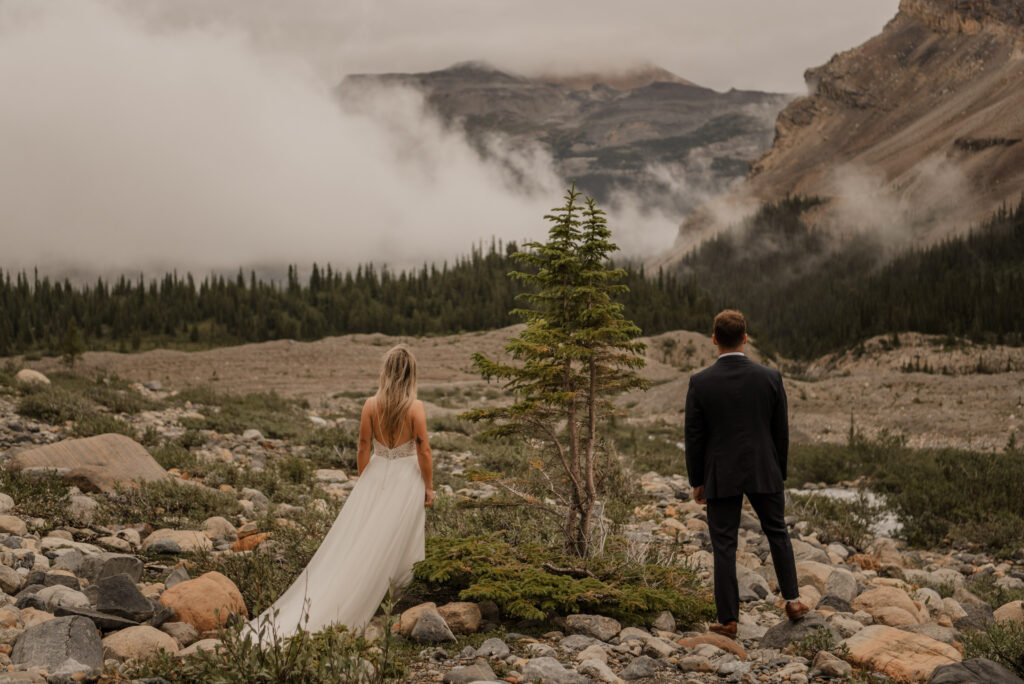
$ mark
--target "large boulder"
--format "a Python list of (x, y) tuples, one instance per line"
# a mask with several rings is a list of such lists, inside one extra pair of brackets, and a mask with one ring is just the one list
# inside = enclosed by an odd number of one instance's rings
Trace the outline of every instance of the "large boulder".
[(98, 585), (98, 596), (96, 602), (96, 610), (105, 613), (139, 622), (147, 620), (153, 616), (154, 611), (153, 606), (150, 602), (142, 593), (129, 575), (123, 573), (102, 579)]
[(28, 532), (26, 523), (18, 517), (11, 515), (0, 515), (0, 533), (5, 533), (17, 536), (25, 536)]
[(851, 607), (855, 610), (862, 610), (871, 615), (876, 621), (889, 626), (900, 626), (920, 624), (920, 608), (905, 591), (896, 587), (888, 586), (880, 586), (868, 590), (856, 597), (851, 603)]
[(45, 386), (51, 384), (50, 380), (41, 372), (31, 369), (26, 368), (19, 371), (15, 376), (15, 380), (18, 384), (30, 386), (35, 385)]
[(538, 657), (530, 660), (524, 667), (522, 671), (522, 681), (529, 682), (538, 682), (544, 684), (589, 684), (589, 678), (566, 669), (558, 660), (552, 657)]
[(871, 625), (841, 642), (849, 649), (846, 659), (856, 666), (881, 673), (898, 682), (913, 682), (926, 680), (937, 667), (960, 662), (962, 658), (960, 652), (954, 647), (923, 635), (915, 634), (884, 625)]
[(1024, 684), (1024, 680), (1012, 672), (995, 662), (984, 658), (975, 658), (958, 663), (936, 667), (928, 681), (928, 684)]
[(816, 634), (819, 629), (823, 629), (829, 632), (835, 642), (839, 641), (840, 636), (837, 631), (818, 614), (813, 612), (798, 620), (794, 621), (783, 619), (769, 629), (762, 638), (760, 642), (761, 648), (783, 649), (792, 643), (800, 641)]
[(605, 642), (609, 641), (621, 631), (622, 627), (616, 620), (608, 617), (597, 615), (576, 614), (567, 616), (565, 622), (566, 630), (573, 634), (583, 634)]
[(155, 481), (167, 478), (168, 474), (142, 446), (127, 436), (116, 434), (104, 434), (88, 438), (65, 440), (52, 444), (26, 450), (16, 454), (8, 460), (6, 467), (17, 469), (51, 469), (84, 491), (98, 491), (114, 493), (118, 484), (129, 484), (136, 481)]
[(414, 640), (423, 643), (436, 643), (448, 641), (456, 641), (456, 638), (445, 621), (437, 610), (426, 610), (420, 616), (412, 630), (410, 636)]
[(141, 550), (156, 553), (167, 553), (176, 554), (186, 552), (203, 552), (212, 550), (213, 546), (209, 537), (203, 531), (163, 529), (159, 529), (148, 535), (142, 543)]
[(1010, 622), (1024, 624), (1024, 601), (1016, 600), (1005, 604), (996, 609), (993, 614), (993, 618), (995, 622)]
[(79, 577), (87, 579), (91, 584), (96, 584), (105, 578), (126, 573), (133, 582), (138, 582), (141, 577), (143, 566), (142, 561), (134, 555), (109, 552), (102, 552), (94, 554), (83, 556), (75, 572)]
[(445, 622), (454, 633), (463, 634), (471, 634), (477, 631), (482, 619), (480, 608), (476, 603), (468, 602), (453, 602), (441, 606), (437, 609)]
[(248, 618), (248, 612), (243, 599), (236, 585), (224, 575), (212, 570), (195, 579), (182, 582), (164, 591), (159, 598), (159, 602), (175, 611), (176, 619), (193, 625), (200, 634), (213, 630), (225, 624), (231, 614), (240, 614)]
[(171, 654), (178, 654), (179, 646), (175, 638), (166, 633), (148, 625), (140, 625), (121, 630), (110, 634), (102, 640), (103, 653), (105, 658), (112, 658), (121, 661), (131, 659), (142, 660), (148, 658), (161, 649)]
[(19, 637), (11, 653), (11, 662), (18, 665), (43, 667), (51, 671), (56, 670), (70, 660), (82, 665), (84, 670), (101, 667), (103, 658), (101, 639), (93, 623), (87, 618), (76, 616), (54, 618), (28, 628)]

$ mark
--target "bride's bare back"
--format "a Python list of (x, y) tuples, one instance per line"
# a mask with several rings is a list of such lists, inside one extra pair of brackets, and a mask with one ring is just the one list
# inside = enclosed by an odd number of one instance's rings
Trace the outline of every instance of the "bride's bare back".
[(432, 453), (429, 445), (424, 404), (420, 401), (415, 401), (400, 424), (401, 428), (397, 435), (385, 435), (380, 432), (381, 426), (375, 397), (370, 397), (364, 404), (361, 416), (357, 457), (358, 474), (362, 474), (369, 462), (372, 454), (373, 439), (390, 450), (415, 440), (418, 462), (425, 487), (425, 506), (432, 505), (434, 498), (432, 479)]

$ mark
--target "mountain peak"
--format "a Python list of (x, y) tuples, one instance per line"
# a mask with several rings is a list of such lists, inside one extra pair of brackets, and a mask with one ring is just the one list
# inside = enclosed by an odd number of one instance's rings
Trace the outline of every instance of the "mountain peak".
[(604, 85), (619, 90), (630, 90), (650, 85), (654, 83), (664, 82), (699, 87), (694, 83), (658, 66), (648, 64), (634, 67), (626, 70), (558, 73), (552, 72), (539, 74), (537, 80), (578, 90), (589, 89), (597, 85)]

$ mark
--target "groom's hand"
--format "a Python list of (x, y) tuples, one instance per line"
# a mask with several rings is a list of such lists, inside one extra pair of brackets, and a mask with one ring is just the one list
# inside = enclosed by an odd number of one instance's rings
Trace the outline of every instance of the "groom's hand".
[(693, 488), (692, 495), (695, 502), (700, 505), (705, 505), (707, 501), (704, 495), (704, 485), (700, 485)]

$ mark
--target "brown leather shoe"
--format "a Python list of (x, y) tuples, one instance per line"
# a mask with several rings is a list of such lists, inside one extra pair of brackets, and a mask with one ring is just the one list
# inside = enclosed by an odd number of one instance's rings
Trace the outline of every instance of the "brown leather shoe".
[(785, 613), (790, 621), (796, 621), (804, 617), (809, 611), (809, 607), (800, 601), (792, 602), (786, 601), (785, 606)]
[(736, 638), (738, 630), (738, 626), (736, 621), (731, 621), (724, 624), (711, 624), (708, 626), (708, 630), (714, 633), (719, 634), (734, 639)]

